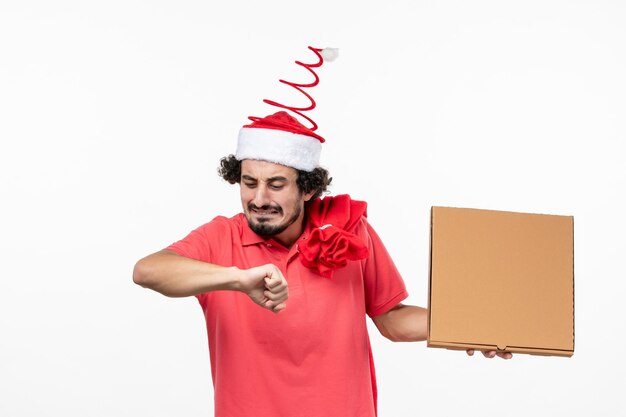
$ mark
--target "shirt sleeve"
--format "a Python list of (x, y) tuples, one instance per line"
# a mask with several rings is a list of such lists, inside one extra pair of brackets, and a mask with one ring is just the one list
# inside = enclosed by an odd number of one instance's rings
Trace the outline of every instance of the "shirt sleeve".
[[(223, 255), (225, 248), (230, 248), (231, 245), (227, 238), (231, 236), (231, 231), (226, 218), (219, 215), (210, 222), (203, 225), (190, 232), (186, 237), (171, 244), (165, 250), (171, 251), (181, 256), (209, 263), (213, 263)], [(207, 292), (195, 295), (203, 308), (207, 301)]]
[(369, 251), (369, 255), (365, 262), (365, 270), (364, 277), (365, 283), (366, 312), (368, 316), (372, 318), (378, 315), (385, 313), (409, 296), (403, 279), (380, 238), (373, 228), (367, 222), (366, 231), (366, 238)]
[(209, 263), (215, 262), (219, 257), (220, 253), (224, 251), (226, 247), (231, 247), (228, 243), (228, 237), (232, 235), (226, 218), (219, 216), (210, 222), (203, 225), (190, 232), (186, 237), (173, 243), (164, 249), (185, 257)]

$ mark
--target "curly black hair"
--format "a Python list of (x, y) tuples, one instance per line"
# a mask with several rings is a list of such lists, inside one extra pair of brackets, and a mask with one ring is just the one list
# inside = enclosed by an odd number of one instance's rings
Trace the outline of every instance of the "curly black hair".
[[(311, 192), (315, 192), (311, 201), (323, 195), (326, 191), (332, 180), (327, 170), (318, 166), (313, 171), (309, 172), (301, 170), (296, 170), (298, 174), (297, 181), (297, 185), (300, 191), (305, 194)], [(220, 166), (218, 169), (218, 175), (231, 184), (240, 183), (241, 179), (241, 161), (237, 160), (233, 154), (223, 157), (220, 161)]]

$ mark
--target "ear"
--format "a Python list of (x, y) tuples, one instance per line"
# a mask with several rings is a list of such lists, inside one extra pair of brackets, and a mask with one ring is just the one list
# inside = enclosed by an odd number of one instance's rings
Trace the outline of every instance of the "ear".
[(311, 191), (311, 192), (305, 194), (304, 197), (304, 201), (307, 202), (312, 198), (315, 193), (315, 191)]

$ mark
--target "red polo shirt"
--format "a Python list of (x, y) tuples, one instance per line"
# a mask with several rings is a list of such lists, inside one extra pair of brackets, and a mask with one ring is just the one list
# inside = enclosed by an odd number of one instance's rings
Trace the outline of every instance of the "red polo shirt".
[[(325, 278), (301, 264), (296, 243), (290, 250), (272, 239), (264, 239), (250, 229), (243, 213), (230, 218), (219, 217), (193, 231), (186, 237), (166, 248), (183, 256), (223, 266), (235, 266), (244, 269), (270, 263), (279, 267), (288, 282), (289, 296), (286, 309), (276, 314), (253, 303), (245, 294), (234, 291), (218, 291), (197, 295), (206, 319), (215, 399), (215, 417), (374, 417), (376, 413), (376, 380), (365, 315), (372, 317), (386, 312), (408, 296), (404, 283), (393, 262), (378, 236), (363, 217), (354, 232), (368, 247), (369, 257), (361, 261), (352, 261), (345, 267), (337, 270), (331, 279)], [(306, 239), (310, 231), (307, 227), (300, 239)]]

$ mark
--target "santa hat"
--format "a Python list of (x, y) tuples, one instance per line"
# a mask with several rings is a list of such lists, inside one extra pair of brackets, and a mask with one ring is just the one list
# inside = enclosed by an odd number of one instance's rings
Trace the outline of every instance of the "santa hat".
[(308, 47), (318, 58), (318, 62), (311, 64), (307, 64), (297, 61), (295, 63), (305, 68), (312, 73), (315, 78), (313, 82), (306, 84), (299, 84), (283, 80), (278, 81), (293, 87), (305, 95), (311, 102), (310, 106), (298, 108), (288, 106), (269, 100), (262, 100), (267, 104), (291, 111), (311, 123), (311, 127), (306, 127), (286, 111), (282, 110), (263, 118), (249, 116), (252, 123), (244, 126), (240, 129), (235, 157), (239, 160), (248, 159), (263, 160), (287, 166), (306, 171), (313, 171), (319, 164), (321, 149), (321, 144), (326, 140), (315, 132), (317, 125), (311, 118), (301, 112), (314, 109), (316, 105), (312, 97), (302, 89), (316, 86), (319, 82), (319, 78), (313, 69), (319, 67), (326, 61), (332, 61), (338, 57), (338, 48), (327, 48), (323, 49)]

